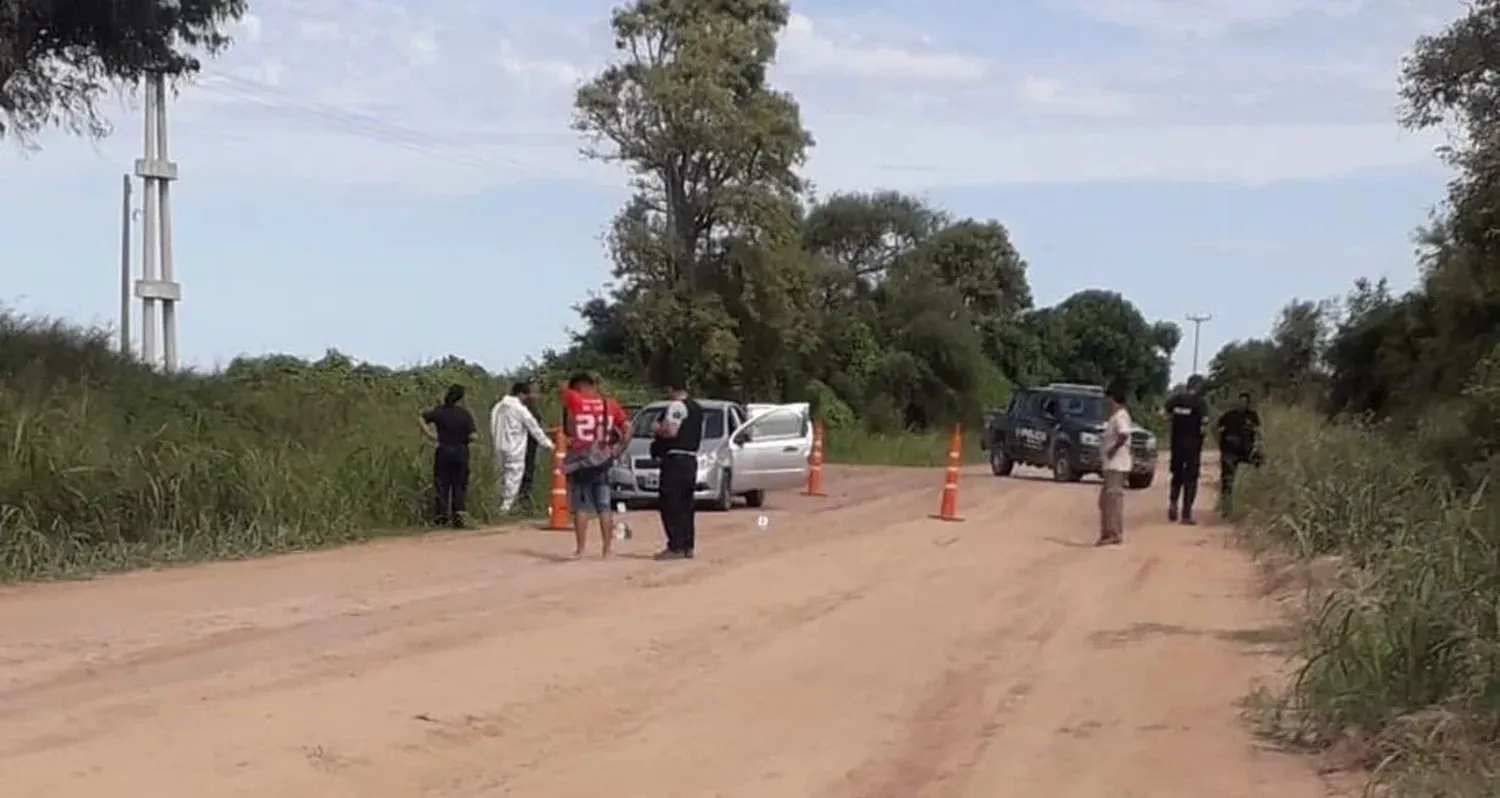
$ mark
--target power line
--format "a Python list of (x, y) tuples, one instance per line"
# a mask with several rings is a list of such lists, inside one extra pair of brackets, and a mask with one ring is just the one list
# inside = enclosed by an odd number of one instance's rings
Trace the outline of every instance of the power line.
[[(444, 143), (432, 132), (398, 124), (352, 109), (309, 101), (292, 96), (280, 88), (258, 81), (228, 74), (209, 77), (199, 85), (210, 92), (249, 102), (270, 110), (370, 141), (486, 170), (521, 172), (534, 177), (541, 174), (537, 169), (512, 158), (487, 156), (476, 152), (456, 149)], [(571, 137), (556, 135), (555, 140), (560, 143)]]

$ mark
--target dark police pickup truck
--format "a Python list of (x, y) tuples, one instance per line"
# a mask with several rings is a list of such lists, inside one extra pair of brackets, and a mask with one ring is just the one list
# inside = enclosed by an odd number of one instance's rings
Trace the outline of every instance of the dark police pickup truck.
[[(1100, 437), (1107, 415), (1105, 391), (1099, 386), (1059, 383), (1042, 387), (1017, 390), (1005, 410), (987, 414), (981, 446), (988, 451), (992, 472), (998, 476), (1009, 476), (1017, 464), (1050, 469), (1056, 481), (1077, 482), (1086, 474), (1099, 474), (1101, 469)], [(1157, 463), (1157, 443), (1154, 434), (1136, 425), (1132, 433), (1130, 445), (1134, 466), (1126, 482), (1130, 489), (1143, 489), (1152, 485)]]

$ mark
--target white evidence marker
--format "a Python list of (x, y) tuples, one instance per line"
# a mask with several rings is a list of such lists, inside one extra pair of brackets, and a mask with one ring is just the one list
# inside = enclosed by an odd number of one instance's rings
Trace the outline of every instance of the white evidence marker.
[(769, 518), (764, 514), (760, 514), (757, 519), (756, 523), (758, 528), (762, 531), (768, 530), (769, 524)]

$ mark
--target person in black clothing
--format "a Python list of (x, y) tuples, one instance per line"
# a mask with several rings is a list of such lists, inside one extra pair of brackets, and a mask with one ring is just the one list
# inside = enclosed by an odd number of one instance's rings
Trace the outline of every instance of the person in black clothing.
[[(518, 490), (518, 502), (524, 509), (529, 510), (533, 509), (532, 495), (536, 472), (536, 459), (540, 444), (533, 438), (528, 435), (526, 443), (526, 452), (521, 481)], [(540, 420), (540, 416), (535, 391), (522, 398), (522, 402), (532, 414)]]
[(454, 384), (447, 389), (442, 404), (423, 412), (420, 417), (421, 427), (425, 435), (436, 443), (433, 470), (434, 498), (434, 519), (437, 525), (451, 525), (455, 528), (462, 528), (466, 513), (466, 497), (469, 478), (469, 446), (477, 437), (477, 429), (472, 413), (462, 404), (465, 393), (463, 386)]
[(703, 433), (703, 412), (701, 406), (689, 397), (682, 381), (676, 381), (668, 390), (669, 403), (661, 419), (655, 424), (651, 456), (660, 462), (659, 510), (667, 540), (665, 549), (656, 555), (656, 560), (690, 559), (695, 556), (695, 491), (698, 467), (697, 456)]
[(1245, 392), (1239, 395), (1239, 405), (1223, 413), (1217, 421), (1221, 468), (1220, 514), (1226, 516), (1230, 513), (1233, 486), (1238, 468), (1243, 464), (1257, 465), (1259, 461), (1259, 453), (1257, 448), (1260, 419), (1254, 407), (1251, 393)]
[(1205, 380), (1199, 374), (1189, 377), (1185, 390), (1169, 398), (1164, 408), (1170, 424), (1170, 481), (1168, 520), (1174, 522), (1179, 520), (1179, 496), (1181, 500), (1180, 520), (1184, 525), (1197, 524), (1193, 514), (1200, 473), (1208, 407), (1203, 395)]

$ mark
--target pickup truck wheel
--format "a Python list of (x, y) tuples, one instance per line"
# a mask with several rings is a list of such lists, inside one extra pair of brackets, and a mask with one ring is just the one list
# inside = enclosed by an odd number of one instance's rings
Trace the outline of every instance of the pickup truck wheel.
[(1012, 474), (1014, 467), (1014, 461), (1004, 452), (1002, 448), (991, 448), (989, 454), (989, 459), (992, 472), (995, 476), (1003, 477), (1007, 477)]
[(1149, 488), (1153, 484), (1154, 476), (1154, 472), (1141, 474), (1132, 473), (1127, 476), (1127, 488), (1134, 490), (1141, 490)]
[(1054, 480), (1060, 482), (1077, 482), (1081, 480), (1082, 474), (1076, 472), (1072, 465), (1070, 447), (1064, 444), (1056, 447), (1053, 455), (1052, 468)]
[(720, 481), (719, 491), (711, 507), (717, 511), (726, 512), (732, 509), (733, 503), (732, 479), (731, 472), (727, 470), (722, 473)]
[(745, 494), (746, 503), (749, 508), (760, 508), (764, 506), (765, 502), (765, 492), (762, 490), (756, 490)]

